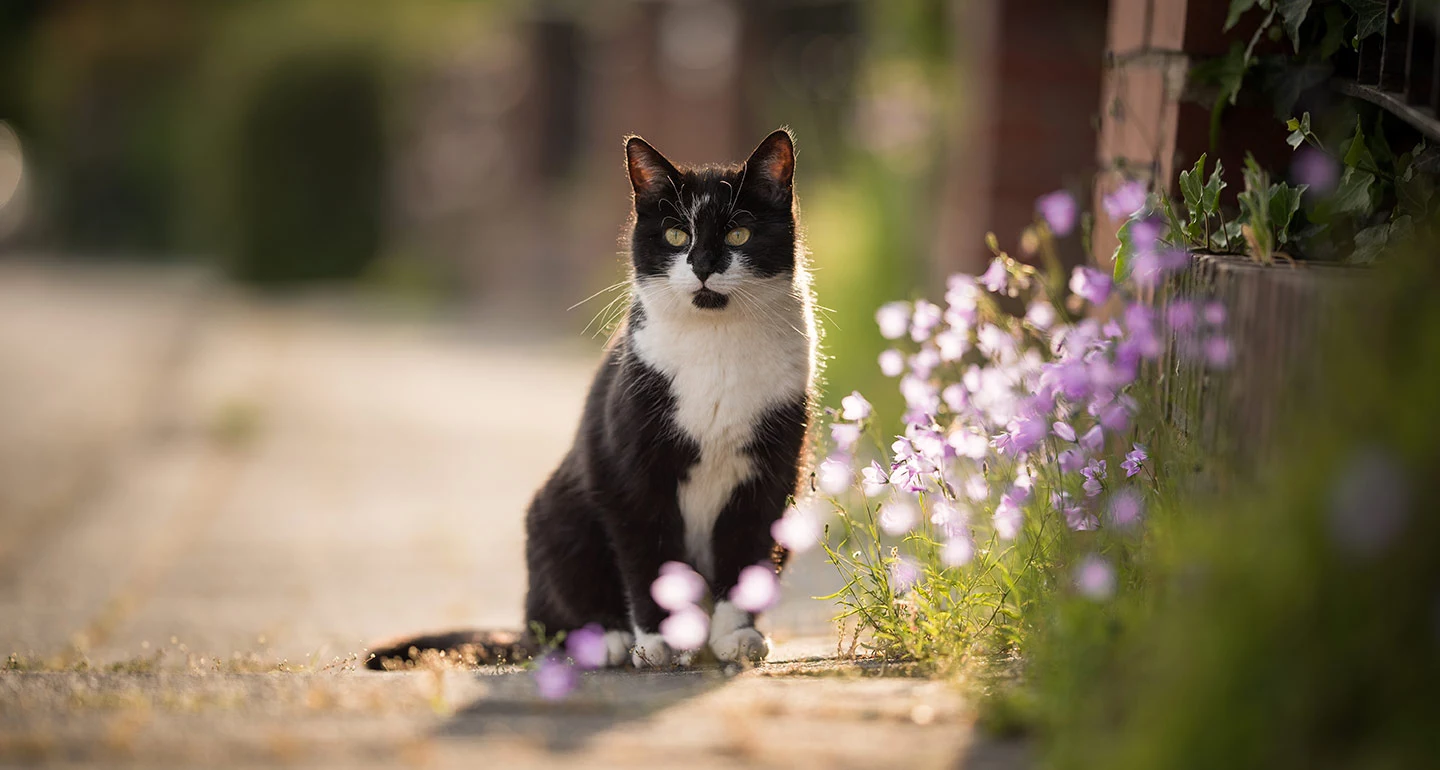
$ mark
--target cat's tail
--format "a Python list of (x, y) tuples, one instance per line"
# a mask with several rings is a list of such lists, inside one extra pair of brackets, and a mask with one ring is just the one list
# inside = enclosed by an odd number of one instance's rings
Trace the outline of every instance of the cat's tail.
[(365, 663), (366, 667), (373, 670), (398, 670), (417, 667), (431, 661), (471, 666), (524, 662), (534, 657), (541, 648), (533, 634), (509, 631), (459, 630), (421, 635), (400, 640), (380, 643), (371, 649)]

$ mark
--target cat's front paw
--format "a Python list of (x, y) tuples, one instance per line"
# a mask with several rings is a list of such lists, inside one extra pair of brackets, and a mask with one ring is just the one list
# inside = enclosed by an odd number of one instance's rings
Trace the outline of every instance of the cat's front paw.
[(604, 633), (604, 640), (606, 651), (606, 667), (620, 667), (628, 660), (635, 642), (635, 635), (627, 631), (611, 630)]
[(710, 647), (715, 657), (723, 663), (748, 662), (756, 662), (764, 660), (769, 654), (768, 644), (763, 636), (754, 627), (741, 627), (711, 640)]
[(662, 635), (657, 633), (653, 634), (641, 632), (636, 634), (632, 655), (632, 662), (636, 668), (660, 668), (670, 666), (674, 658), (672, 650), (664, 640)]

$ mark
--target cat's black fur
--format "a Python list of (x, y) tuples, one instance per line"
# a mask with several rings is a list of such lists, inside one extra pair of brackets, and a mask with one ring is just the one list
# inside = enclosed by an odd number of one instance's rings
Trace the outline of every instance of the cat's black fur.
[[(652, 322), (638, 298), (609, 346), (591, 387), (573, 447), (530, 504), (526, 526), (529, 582), (525, 611), (527, 629), (540, 626), (548, 636), (595, 622), (606, 629), (655, 633), (666, 614), (651, 595), (651, 586), (665, 561), (696, 563), (687, 552), (677, 489), (698, 462), (701, 449), (675, 422), (677, 396), (668, 377), (641, 359), (635, 349), (635, 332)], [(792, 187), (793, 143), (787, 130), (770, 135), (744, 165), (678, 169), (637, 136), (626, 142), (628, 168), (635, 196), (630, 242), (633, 279), (662, 279), (675, 262), (676, 249), (665, 241), (665, 231), (685, 219), (693, 233), (688, 262), (698, 278), (725, 271), (730, 259), (723, 238), (735, 226), (751, 229), (744, 257), (749, 270), (761, 278), (788, 275), (796, 271), (797, 231)], [(808, 421), (808, 391), (763, 412), (749, 434), (750, 477), (734, 489), (715, 522), (711, 538), (713, 565), (708, 580), (712, 597), (725, 598), (744, 567), (769, 560), (779, 569), (784, 559), (770, 532), (799, 481)], [(410, 640), (376, 652), (370, 664), (378, 669), (386, 657), (407, 658), (415, 648), (472, 643), (486, 649), (487, 635), (462, 633)], [(734, 313), (732, 297), (704, 288), (690, 299), (699, 312)], [(525, 651), (535, 652), (535, 640), (527, 637)]]

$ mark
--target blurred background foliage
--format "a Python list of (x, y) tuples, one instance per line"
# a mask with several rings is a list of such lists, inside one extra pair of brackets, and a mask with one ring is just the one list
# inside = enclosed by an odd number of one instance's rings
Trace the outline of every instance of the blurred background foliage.
[(341, 0), (75, 0), (13, 0), (0, 9), (0, 115), (17, 133), (26, 166), (19, 200), (23, 221), (0, 230), (4, 251), (96, 260), (199, 262), (247, 284), (278, 288), (345, 282), (432, 308), (472, 309), (570, 330), (614, 320), (601, 297), (567, 314), (562, 310), (623, 275), (616, 242), (629, 206), (618, 147), (625, 133), (641, 133), (679, 162), (737, 161), (775, 125), (790, 125), (800, 138), (800, 201), (826, 324), (832, 388), (880, 393), (871, 313), (882, 301), (909, 294), (932, 273), (935, 231), (947, 205), (939, 159), (953, 153), (963, 80), (955, 62), (953, 8), (940, 0), (785, 2), (522, 2), (506, 0), (372, 0), (361, 7)]

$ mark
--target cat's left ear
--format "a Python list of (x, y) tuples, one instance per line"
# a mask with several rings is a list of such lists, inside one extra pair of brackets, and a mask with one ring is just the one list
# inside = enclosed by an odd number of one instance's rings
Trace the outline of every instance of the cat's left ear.
[(632, 136), (627, 139), (626, 148), (628, 173), (637, 199), (643, 199), (657, 197), (674, 190), (680, 175), (673, 165), (658, 151), (638, 136)]
[(794, 146), (793, 137), (788, 129), (782, 128), (772, 133), (761, 142), (746, 162), (745, 184), (778, 200), (788, 200), (792, 193), (792, 183), (794, 171)]

